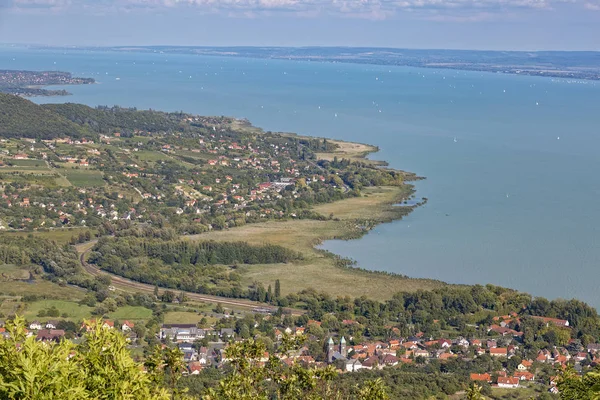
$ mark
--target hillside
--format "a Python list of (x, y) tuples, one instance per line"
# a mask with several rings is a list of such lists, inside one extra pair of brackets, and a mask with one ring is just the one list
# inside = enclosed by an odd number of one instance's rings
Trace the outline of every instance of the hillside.
[(100, 107), (94, 108), (81, 104), (68, 103), (64, 104), (48, 104), (40, 106), (46, 110), (61, 116), (76, 124), (85, 126), (94, 131), (100, 133), (111, 133), (114, 131), (132, 132), (138, 130), (150, 132), (160, 132), (182, 130), (181, 120), (184, 114), (160, 112), (149, 110), (137, 110), (133, 108), (111, 107)]
[(52, 139), (65, 136), (76, 137), (84, 136), (87, 132), (87, 130), (73, 123), (67, 119), (48, 110), (30, 101), (14, 95), (0, 93), (0, 136), (7, 138), (31, 138)]

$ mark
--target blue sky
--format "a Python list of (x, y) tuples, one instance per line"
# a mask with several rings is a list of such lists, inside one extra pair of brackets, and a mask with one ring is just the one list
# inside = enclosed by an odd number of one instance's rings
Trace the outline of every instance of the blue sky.
[(0, 43), (29, 43), (55, 45), (147, 45), (158, 44), (181, 45), (274, 45), (278, 46), (329, 45), (421, 48), (497, 49), (516, 50), (600, 50), (600, 0), (0, 0)]

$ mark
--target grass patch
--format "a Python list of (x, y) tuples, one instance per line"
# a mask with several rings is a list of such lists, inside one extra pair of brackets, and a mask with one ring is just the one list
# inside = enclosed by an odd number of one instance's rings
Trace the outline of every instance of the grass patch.
[(132, 157), (137, 160), (149, 162), (155, 162), (163, 160), (168, 160), (171, 158), (170, 157), (163, 153), (159, 151), (154, 151), (142, 150), (144, 151), (140, 151), (133, 153)]
[[(31, 303), (27, 303), (24, 315), (26, 319), (30, 321), (34, 319), (38, 319), (42, 321), (46, 321), (50, 319), (63, 319), (62, 314), (65, 313), (69, 316), (67, 318), (73, 321), (79, 321), (85, 319), (90, 319), (93, 308), (88, 306), (82, 305), (72, 301), (56, 300), (41, 300)], [(37, 317), (38, 313), (42, 310), (45, 310), (52, 307), (56, 307), (62, 316), (56, 317)]]
[(64, 170), (64, 174), (71, 184), (78, 187), (85, 187), (104, 186), (105, 183), (101, 172), (97, 170), (89, 170), (73, 169), (71, 170)]
[(11, 264), (2, 264), (0, 267), (0, 280), (5, 281), (9, 281), (17, 279), (18, 280), (25, 280), (29, 278), (29, 272), (24, 268)]
[(202, 318), (202, 316), (192, 312), (178, 311), (167, 312), (164, 316), (164, 324), (197, 324)]
[(124, 306), (119, 308), (115, 311), (108, 314), (109, 318), (112, 320), (116, 319), (120, 321), (129, 320), (146, 320), (152, 317), (152, 310), (139, 306)]
[(329, 293), (334, 296), (344, 296), (359, 297), (363, 295), (380, 300), (388, 299), (400, 291), (430, 290), (445, 285), (438, 281), (423, 279), (413, 279), (337, 267), (334, 258), (314, 248), (324, 240), (359, 236), (362, 232), (355, 221), (367, 219), (377, 223), (399, 218), (397, 213), (405, 211), (392, 205), (408, 194), (407, 188), (392, 188), (370, 188), (364, 192), (369, 196), (343, 200), (315, 207), (315, 210), (326, 215), (332, 214), (340, 220), (331, 219), (326, 221), (304, 220), (276, 221), (247, 225), (242, 227), (190, 236), (190, 240), (244, 241), (254, 245), (275, 244), (301, 252), (305, 258), (301, 261), (285, 264), (278, 264), (243, 266), (240, 270), (245, 284), (250, 284), (254, 281), (262, 282), (265, 286), (269, 284), (274, 285), (275, 280), (280, 279), (283, 294), (310, 288)]
[(0, 295), (11, 295), (16, 296), (33, 295), (50, 297), (58, 299), (78, 301), (85, 296), (85, 290), (71, 286), (61, 286), (52, 282), (43, 280), (37, 280), (32, 283), (20, 281), (0, 282)]

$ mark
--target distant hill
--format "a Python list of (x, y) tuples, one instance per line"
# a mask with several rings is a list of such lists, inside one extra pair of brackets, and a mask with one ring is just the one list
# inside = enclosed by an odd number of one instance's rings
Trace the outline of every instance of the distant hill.
[(0, 136), (5, 138), (16, 137), (47, 139), (52, 139), (65, 136), (76, 137), (89, 136), (89, 130), (70, 121), (66, 118), (28, 100), (14, 95), (0, 93)]

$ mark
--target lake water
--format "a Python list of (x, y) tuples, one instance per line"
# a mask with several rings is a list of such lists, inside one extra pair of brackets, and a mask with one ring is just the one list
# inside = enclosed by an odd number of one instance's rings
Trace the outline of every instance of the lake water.
[(600, 261), (600, 83), (472, 72), (358, 65), (156, 54), (40, 51), (0, 47), (0, 69), (58, 69), (97, 79), (98, 85), (69, 87), (74, 96), (34, 99), (39, 102), (78, 102), (94, 105), (118, 105), (248, 118), (262, 128), (370, 143), (382, 148), (374, 157), (387, 160), (392, 167), (412, 171), (428, 178), (417, 185), (417, 197), (428, 197), (428, 203), (403, 220), (379, 226), (360, 240), (326, 242), (324, 248), (356, 260), (361, 267), (458, 283), (490, 283), (519, 289), (551, 298), (579, 298), (600, 307), (597, 276)]

